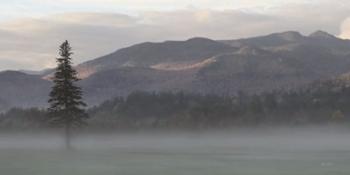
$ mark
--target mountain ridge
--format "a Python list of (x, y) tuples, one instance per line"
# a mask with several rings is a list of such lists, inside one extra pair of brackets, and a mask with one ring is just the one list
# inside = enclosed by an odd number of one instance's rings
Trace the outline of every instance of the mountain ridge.
[[(213, 93), (223, 95), (232, 95), (241, 90), (251, 93), (259, 93), (279, 89), (302, 88), (315, 81), (335, 78), (350, 74), (350, 40), (341, 39), (322, 31), (317, 31), (307, 36), (294, 31), (288, 31), (256, 37), (233, 40), (213, 40), (206, 38), (197, 37), (182, 41), (167, 41), (158, 43), (146, 42), (123, 48), (101, 57), (83, 63), (75, 66), (82, 81), (78, 84), (83, 87), (89, 105), (95, 105), (116, 96), (124, 96), (133, 91), (141, 90), (150, 91), (185, 91), (199, 93)], [(0, 85), (5, 90), (0, 93), (1, 104), (6, 104), (6, 108), (16, 106), (20, 107), (45, 106), (51, 83), (48, 78), (52, 75), (52, 70), (35, 75), (0, 72)]]

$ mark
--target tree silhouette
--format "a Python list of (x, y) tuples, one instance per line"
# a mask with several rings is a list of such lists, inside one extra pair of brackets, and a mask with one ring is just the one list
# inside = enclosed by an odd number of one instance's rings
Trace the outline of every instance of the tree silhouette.
[(72, 60), (71, 55), (73, 54), (71, 50), (72, 50), (68, 41), (66, 41), (59, 47), (59, 53), (60, 57), (56, 59), (58, 64), (53, 78), (53, 82), (54, 84), (51, 91), (49, 95), (50, 97), (49, 101), (50, 106), (48, 109), (50, 121), (53, 124), (57, 126), (65, 128), (65, 140), (66, 148), (69, 149), (71, 148), (71, 131), (72, 127), (80, 126), (85, 124), (85, 120), (89, 117), (83, 108), (87, 105), (82, 101), (82, 89), (74, 84), (80, 79), (77, 76), (77, 72), (72, 66)]

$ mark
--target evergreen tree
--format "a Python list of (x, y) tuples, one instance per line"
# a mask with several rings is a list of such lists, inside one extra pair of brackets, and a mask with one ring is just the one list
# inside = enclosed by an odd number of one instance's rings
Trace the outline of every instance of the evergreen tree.
[(82, 89), (74, 84), (79, 81), (76, 70), (72, 66), (72, 60), (71, 55), (73, 54), (71, 50), (72, 50), (67, 40), (59, 47), (59, 53), (60, 57), (56, 60), (58, 64), (53, 79), (54, 84), (50, 93), (50, 97), (49, 102), (50, 106), (48, 109), (51, 123), (57, 126), (64, 127), (65, 129), (65, 141), (67, 149), (71, 147), (70, 143), (71, 137), (71, 131), (72, 127), (80, 126), (84, 124), (88, 116), (84, 109), (86, 105), (82, 99)]

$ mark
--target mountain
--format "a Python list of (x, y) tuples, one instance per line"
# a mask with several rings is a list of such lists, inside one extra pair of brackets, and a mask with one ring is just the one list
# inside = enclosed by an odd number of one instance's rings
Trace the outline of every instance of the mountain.
[(182, 64), (186, 65), (191, 64), (195, 64), (206, 59), (210, 58), (219, 54), (228, 53), (237, 50), (229, 45), (204, 38), (193, 38), (186, 41), (168, 41), (161, 43), (152, 43), (148, 42), (121, 49), (115, 52), (97, 59), (81, 64), (77, 67), (82, 78), (85, 78), (97, 72), (107, 70), (126, 67), (138, 67), (160, 69), (169, 65)]
[(10, 107), (24, 107), (43, 106), (48, 99), (47, 95), (50, 88), (50, 82), (45, 80), (41, 80), (41, 76), (37, 75), (31, 75), (16, 71), (5, 71), (0, 73), (0, 85), (1, 89), (0, 94), (0, 111), (1, 111)]
[[(168, 41), (160, 43), (146, 42), (118, 50), (112, 53), (76, 66), (82, 80), (80, 84), (84, 89), (86, 99), (90, 105), (94, 105), (116, 96), (126, 95), (133, 91), (141, 90), (146, 91), (184, 91), (200, 93), (213, 93), (223, 95), (232, 95), (241, 90), (253, 93), (282, 89), (300, 88), (318, 80), (325, 80), (350, 75), (350, 41), (341, 39), (322, 31), (317, 31), (307, 36), (294, 31), (288, 31), (264, 36), (234, 40), (213, 40), (205, 38), (194, 38), (184, 41)], [(8, 104), (5, 106), (22, 106), (45, 105), (50, 86), (49, 78), (52, 74), (51, 70), (38, 75), (30, 75), (18, 72), (0, 72), (0, 86), (5, 89), (0, 94), (0, 104)]]
[(53, 69), (46, 69), (38, 71), (28, 70), (18, 70), (18, 72), (20, 72), (31, 75), (45, 75), (53, 72)]

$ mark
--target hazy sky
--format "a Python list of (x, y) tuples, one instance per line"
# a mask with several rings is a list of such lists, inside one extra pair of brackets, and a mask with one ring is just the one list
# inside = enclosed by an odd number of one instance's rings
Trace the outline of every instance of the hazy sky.
[(38, 70), (54, 66), (58, 45), (66, 39), (70, 40), (75, 52), (75, 62), (79, 63), (114, 51), (119, 48), (146, 41), (182, 40), (197, 36), (208, 37), (214, 39), (230, 39), (260, 35), (289, 30), (297, 30), (304, 34), (308, 34), (316, 30), (323, 30), (343, 38), (350, 38), (350, 0), (345, 0), (0, 0), (0, 70), (11, 69), (31, 69)]

